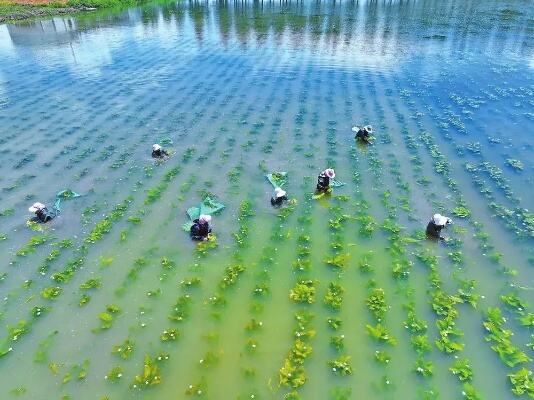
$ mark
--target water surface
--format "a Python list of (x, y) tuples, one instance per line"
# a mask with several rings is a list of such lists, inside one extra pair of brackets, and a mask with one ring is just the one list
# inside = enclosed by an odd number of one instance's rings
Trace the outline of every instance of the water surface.
[[(533, 251), (534, 5), (528, 1), (425, 1), (259, 2), (165, 2), (132, 8), (0, 26), (0, 275), (2, 337), (0, 364), (0, 398), (57, 399), (158, 399), (200, 397), (215, 399), (286, 398), (459, 399), (471, 390), (448, 370), (457, 359), (467, 358), (473, 370), (472, 388), (484, 399), (513, 399), (508, 374), (533, 366), (531, 360), (508, 367), (492, 349), (482, 324), (488, 307), (501, 308), (514, 346), (531, 358), (531, 330), (517, 318), (531, 312)], [(443, 293), (458, 296), (466, 291), (480, 296), (476, 308), (463, 301), (455, 305), (456, 341), (465, 347), (450, 355), (438, 348), (441, 318), (431, 307), (435, 276), (415, 255), (435, 254)], [(187, 208), (197, 204), (208, 191), (227, 206), (212, 222), (219, 246), (202, 256), (181, 229)], [(302, 364), (306, 382), (294, 389), (280, 384), (279, 373), (297, 340), (295, 314), (308, 311), (311, 321), (303, 340), (311, 351)], [(83, 196), (63, 203), (62, 215), (36, 233), (26, 226), (28, 208), (35, 200), (52, 204), (56, 193), (68, 187)], [(396, 346), (376, 342), (367, 334), (366, 325), (377, 325), (365, 302), (373, 287), (384, 289), (388, 309), (382, 323), (397, 340)], [(271, 187), (263, 175), (275, 171), (288, 171), (287, 191), (297, 204), (281, 210), (270, 207)], [(446, 234), (455, 240), (438, 244), (421, 239), (422, 230), (435, 211), (455, 219)], [(318, 172), (333, 166), (344, 185), (329, 198), (311, 199)], [(411, 301), (417, 317), (426, 323), (430, 350), (419, 354), (412, 345), (413, 334), (405, 326)], [(310, 305), (290, 300), (290, 290), (302, 279), (314, 281), (317, 299)], [(146, 388), (134, 387), (135, 376), (142, 374), (146, 355), (155, 362), (161, 382)], [(355, 144), (351, 126), (369, 123), (375, 127), (376, 144), (368, 148)], [(323, 304), (330, 282), (340, 283), (346, 291), (338, 311)], [(162, 140), (175, 153), (165, 163), (154, 163), (150, 156), (151, 144)], [(327, 362), (344, 355), (351, 356), (352, 375), (337, 376)], [(191, 296), (183, 322), (172, 321), (178, 298)], [(230, 286), (221, 285), (227, 266), (243, 265), (244, 269)], [(500, 296), (514, 293), (524, 302), (522, 311), (506, 305)], [(432, 363), (433, 374), (424, 378), (416, 372), (418, 359)], [(135, 347), (127, 359), (112, 350), (128, 339)], [(324, 260), (349, 254), (343, 269), (332, 268)], [(90, 240), (92, 230), (112, 218), (101, 239)], [(384, 365), (375, 360), (375, 351), (386, 351), (392, 360)], [(56, 287), (62, 290), (56, 299), (43, 298), (43, 290)], [(343, 321), (339, 331), (332, 330), (326, 320), (334, 315)], [(412, 263), (404, 277), (396, 275), (395, 269), (401, 262)], [(344, 334), (344, 349), (336, 350), (329, 342)], [(161, 339), (171, 328), (180, 331), (177, 341)], [(109, 329), (100, 329), (104, 311), (113, 317)], [(307, 272), (294, 269), (299, 260), (309, 260)], [(239, 214), (243, 202), (250, 202), (251, 216)], [(454, 214), (462, 205), (471, 213), (466, 219)], [(97, 279), (99, 288), (83, 289), (89, 279)], [(398, 235), (387, 228), (392, 222), (403, 228)], [(111, 213), (118, 203), (126, 205), (122, 212)], [(33, 236), (46, 242), (29, 247)], [(201, 282), (194, 287), (185, 284), (194, 277)], [(215, 296), (224, 297), (225, 305), (216, 305)], [(117, 306), (121, 312), (105, 311), (109, 305)], [(361, 272), (366, 260), (373, 271)]]

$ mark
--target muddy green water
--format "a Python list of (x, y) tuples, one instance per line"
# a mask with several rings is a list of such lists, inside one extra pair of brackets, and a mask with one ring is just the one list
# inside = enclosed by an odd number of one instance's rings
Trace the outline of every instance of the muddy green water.
[[(0, 326), (0, 398), (43, 399), (435, 399), (515, 399), (508, 375), (533, 367), (530, 322), (533, 305), (534, 231), (533, 149), (534, 115), (534, 3), (526, 1), (425, 1), (259, 2), (166, 2), (130, 9), (0, 26)], [(201, 253), (181, 229), (187, 208), (197, 205), (208, 191), (227, 206), (212, 222), (218, 246)], [(513, 348), (527, 357), (509, 367), (493, 349), (483, 325), (488, 307), (501, 309)], [(83, 196), (63, 201), (61, 216), (34, 231), (27, 226), (28, 207), (37, 200), (52, 205), (57, 192), (68, 187)], [(455, 299), (451, 318), (456, 330), (448, 337), (462, 346), (448, 354), (437, 342), (446, 332), (431, 304), (437, 288)], [(376, 342), (365, 327), (378, 324), (365, 302), (374, 288), (384, 289), (386, 310), (381, 322), (397, 345)], [(274, 210), (269, 201), (272, 191), (266, 172), (288, 171), (287, 193), (296, 203)], [(425, 224), (436, 211), (453, 218), (454, 224), (446, 230), (447, 244), (424, 240)], [(336, 169), (336, 179), (347, 184), (323, 199), (312, 199), (318, 173), (329, 166)], [(300, 280), (311, 280), (317, 292), (309, 305), (289, 299), (291, 291)], [(376, 140), (372, 146), (357, 145), (351, 127), (372, 123)], [(331, 281), (345, 289), (339, 309), (333, 309), (323, 301)], [(174, 153), (165, 163), (155, 163), (150, 156), (151, 145), (160, 140)], [(459, 359), (467, 359), (474, 377), (463, 383), (449, 369)], [(337, 375), (328, 362), (342, 356), (350, 357), (351, 375)], [(279, 372), (289, 357), (300, 380), (285, 386)], [(426, 329), (414, 333), (407, 329), (408, 304)], [(221, 285), (227, 267), (245, 267), (230, 284)], [(416, 335), (426, 335), (430, 348), (421, 353), (411, 344)], [(310, 320), (298, 338), (295, 316), (304, 311)], [(134, 350), (125, 358), (112, 349), (129, 339)], [(308, 351), (299, 365), (290, 350), (304, 342)], [(339, 255), (348, 258), (342, 267), (333, 267), (325, 261)], [(420, 260), (422, 253), (437, 256), (433, 270)], [(143, 378), (147, 356), (158, 370)], [(514, 294), (522, 305), (507, 305), (501, 296)], [(391, 361), (378, 363), (374, 352), (387, 351)], [(331, 346), (332, 337), (344, 335), (344, 348)], [(326, 321), (332, 316), (343, 322), (336, 332)], [(177, 329), (177, 340), (163, 340), (165, 331)], [(186, 309), (181, 322), (169, 318)], [(185, 309), (175, 306), (188, 295)], [(57, 287), (57, 298), (45, 296)], [(476, 298), (476, 308), (465, 299)]]

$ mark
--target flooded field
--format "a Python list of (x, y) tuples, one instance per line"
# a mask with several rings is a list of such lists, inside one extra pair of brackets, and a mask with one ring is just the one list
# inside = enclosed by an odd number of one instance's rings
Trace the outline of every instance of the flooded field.
[[(323, 2), (163, 2), (130, 9), (0, 26), (0, 399), (56, 399), (493, 399), (534, 398), (534, 51), (534, 3), (526, 0), (442, 1), (379, 1)], [(208, 197), (226, 205), (211, 221), (214, 239), (195, 243), (181, 227), (189, 220), (186, 211)], [(58, 192), (69, 189), (81, 197), (61, 196), (61, 214), (46, 224), (31, 223), (28, 208), (37, 201), (52, 207)], [(271, 207), (272, 186), (265, 175), (287, 171), (284, 188), (290, 200), (280, 208)], [(454, 223), (444, 229), (445, 241), (426, 240), (425, 227), (435, 212), (450, 217)], [(313, 196), (319, 172), (333, 167), (340, 183), (328, 196)], [(356, 143), (352, 126), (370, 124), (374, 127), (372, 145)], [(159, 143), (172, 154), (162, 162), (151, 159), (152, 144)]]

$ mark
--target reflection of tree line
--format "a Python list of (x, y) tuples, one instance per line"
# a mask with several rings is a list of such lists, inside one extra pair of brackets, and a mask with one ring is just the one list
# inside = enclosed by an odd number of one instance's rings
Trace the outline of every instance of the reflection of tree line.
[[(507, 47), (519, 52), (528, 49), (529, 25), (528, 12), (495, 14), (495, 10), (499, 10), (498, 0), (482, 2), (475, 0), (370, 0), (322, 1), (318, 0), (296, 1), (245, 1), (171, 1), (164, 0), (136, 9), (130, 9), (122, 13), (103, 11), (96, 14), (79, 15), (75, 18), (63, 18), (67, 26), (60, 32), (54, 29), (54, 25), (47, 25), (46, 32), (38, 21), (19, 24), (17, 29), (9, 29), (14, 43), (24, 41), (24, 33), (41, 32), (51, 34), (45, 41), (54, 42), (53, 35), (70, 34), (75, 41), (80, 31), (134, 25), (140, 21), (146, 26), (156, 26), (161, 23), (172, 24), (179, 26), (192, 25), (198, 41), (203, 41), (206, 33), (210, 29), (219, 33), (221, 41), (226, 44), (234, 34), (242, 45), (247, 45), (250, 40), (261, 44), (272, 34), (276, 42), (280, 42), (286, 33), (288, 40), (296, 46), (302, 45), (305, 34), (313, 44), (322, 42), (333, 48), (346, 44), (359, 46), (369, 51), (386, 51), (389, 46), (394, 49), (400, 48), (399, 41), (405, 40), (411, 44), (414, 38), (434, 42), (446, 39), (451, 48), (462, 52), (473, 37), (492, 47), (492, 51), (502, 51)], [(501, 40), (493, 40), (496, 35)], [(42, 40), (33, 43), (39, 45)]]
[[(261, 44), (272, 32), (276, 40), (280, 40), (286, 31), (292, 36), (290, 40), (296, 44), (301, 43), (302, 35), (307, 34), (312, 41), (328, 40), (333, 47), (341, 43), (349, 43), (357, 37), (369, 47), (389, 42), (394, 43), (404, 37), (412, 40), (415, 36), (423, 40), (452, 40), (457, 51), (463, 49), (474, 36), (494, 46), (492, 38), (497, 32), (500, 37), (516, 37), (518, 31), (524, 32), (522, 36), (528, 33), (528, 20), (523, 13), (517, 14), (515, 19), (495, 17), (495, 10), (499, 10), (498, 2), (486, 1), (483, 9), (491, 10), (491, 14), (483, 11), (478, 0), (429, 0), (415, 1), (411, 0), (325, 1), (259, 1), (229, 1), (222, 0), (214, 2), (202, 1), (193, 1), (161, 4), (162, 13), (170, 18), (171, 14), (183, 21), (186, 15), (191, 19), (198, 40), (202, 40), (207, 29), (211, 23), (215, 24), (223, 42), (227, 43), (233, 32), (244, 46), (252, 39)], [(502, 40), (498, 45), (505, 46), (510, 40)], [(525, 48), (526, 41), (517, 44)]]

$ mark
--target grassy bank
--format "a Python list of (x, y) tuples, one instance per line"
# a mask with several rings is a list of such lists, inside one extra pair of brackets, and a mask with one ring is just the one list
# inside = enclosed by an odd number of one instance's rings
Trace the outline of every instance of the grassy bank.
[(33, 0), (16, 1), (8, 0), (0, 0), (0, 23), (27, 19), (39, 17), (92, 11), (98, 9), (126, 6), (138, 4), (138, 0), (71, 0), (63, 1)]

